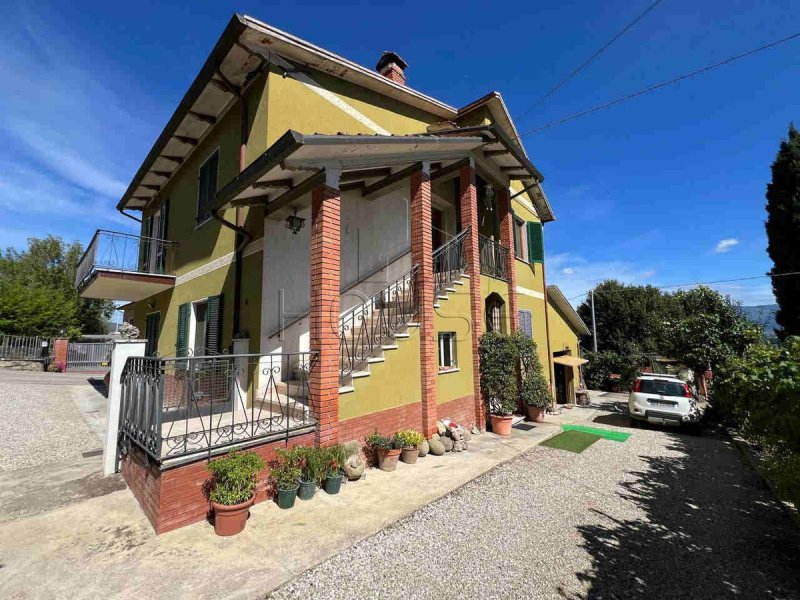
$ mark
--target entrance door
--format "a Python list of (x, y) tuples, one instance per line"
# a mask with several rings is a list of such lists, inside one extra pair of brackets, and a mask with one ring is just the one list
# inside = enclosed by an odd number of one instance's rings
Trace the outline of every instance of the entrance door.
[(556, 387), (556, 402), (560, 404), (567, 404), (567, 392), (566, 373), (564, 365), (556, 363), (554, 366), (554, 375)]
[(157, 353), (159, 332), (160, 328), (160, 312), (147, 314), (146, 321), (145, 335), (147, 340), (145, 352), (146, 356), (153, 356)]

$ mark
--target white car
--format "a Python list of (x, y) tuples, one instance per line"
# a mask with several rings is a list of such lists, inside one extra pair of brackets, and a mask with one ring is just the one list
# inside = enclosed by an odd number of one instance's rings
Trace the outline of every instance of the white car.
[(679, 378), (669, 375), (650, 373), (642, 373), (636, 379), (630, 393), (628, 402), (631, 425), (635, 426), (641, 421), (667, 425), (698, 424), (702, 418), (703, 411), (686, 382)]

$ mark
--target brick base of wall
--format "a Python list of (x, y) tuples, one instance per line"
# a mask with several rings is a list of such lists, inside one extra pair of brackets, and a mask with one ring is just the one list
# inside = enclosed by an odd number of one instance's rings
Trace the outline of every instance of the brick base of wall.
[[(206, 467), (208, 461), (204, 459), (172, 468), (163, 470), (136, 447), (132, 447), (129, 453), (122, 462), (122, 475), (158, 535), (205, 519), (210, 516), (211, 507), (203, 488), (210, 475)], [(246, 450), (257, 452), (267, 463), (275, 458), (274, 449), (314, 444), (314, 433), (311, 432), (285, 440), (275, 441), (251, 447)], [(267, 484), (268, 468), (258, 476), (258, 487), (256, 491), (256, 503), (272, 498), (273, 492)]]
[(472, 426), (477, 424), (475, 413), (475, 404), (473, 395), (468, 395), (457, 399), (442, 403), (438, 405), (438, 414), (440, 418), (448, 418), (454, 421), (459, 425), (462, 425), (471, 429)]
[(339, 438), (341, 442), (356, 440), (363, 444), (365, 437), (376, 430), (385, 435), (389, 435), (403, 429), (409, 429), (422, 430), (422, 416), (421, 403), (417, 402), (345, 420), (339, 423)]

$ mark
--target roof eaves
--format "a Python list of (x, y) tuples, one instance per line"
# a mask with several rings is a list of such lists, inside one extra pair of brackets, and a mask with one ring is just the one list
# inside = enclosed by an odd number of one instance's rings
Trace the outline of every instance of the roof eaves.
[(547, 285), (547, 293), (548, 297), (562, 312), (569, 322), (573, 330), (576, 334), (584, 336), (590, 335), (590, 331), (588, 327), (577, 312), (572, 306), (563, 294), (559, 287), (555, 285)]

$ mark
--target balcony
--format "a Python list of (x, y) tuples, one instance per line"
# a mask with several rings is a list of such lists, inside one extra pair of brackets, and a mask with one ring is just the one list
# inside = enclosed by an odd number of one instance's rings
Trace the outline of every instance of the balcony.
[(144, 299), (173, 287), (175, 282), (173, 271), (173, 258), (175, 243), (166, 240), (98, 229), (78, 265), (75, 283), (81, 297), (88, 298), (134, 302)]
[(479, 238), (479, 246), (480, 268), (481, 274), (505, 281), (509, 278), (508, 267), (509, 269), (509, 249), (506, 247), (491, 239), (481, 235)]

